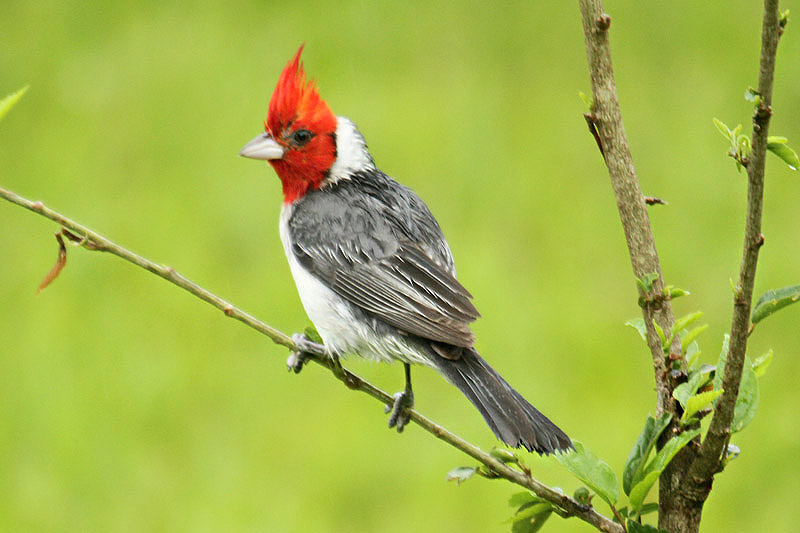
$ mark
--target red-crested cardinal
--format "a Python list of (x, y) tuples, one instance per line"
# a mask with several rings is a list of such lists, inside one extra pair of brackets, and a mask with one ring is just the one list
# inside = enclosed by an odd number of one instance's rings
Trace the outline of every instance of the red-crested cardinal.
[[(469, 324), (480, 316), (471, 302), (472, 295), (458, 282), (451, 250), (427, 205), (412, 191), (378, 170), (357, 127), (348, 118), (335, 116), (321, 97), (313, 80), (307, 83), (301, 59), (302, 45), (282, 72), (269, 104), (265, 130), (243, 148), (240, 156), (269, 161), (281, 180), (284, 199), (280, 220), (280, 236), (303, 305), (324, 343), (324, 350), (332, 357), (354, 354), (386, 362), (398, 360), (405, 364), (406, 389), (396, 395), (388, 425), (401, 431), (410, 418), (407, 409), (414, 406), (409, 364), (421, 364), (437, 370), (475, 405), (496, 436), (508, 445), (546, 454), (573, 448), (569, 437), (510, 386), (474, 349), (475, 338)], [(299, 372), (303, 359), (290, 358), (290, 367)], [(296, 335), (301, 347), (309, 341)]]

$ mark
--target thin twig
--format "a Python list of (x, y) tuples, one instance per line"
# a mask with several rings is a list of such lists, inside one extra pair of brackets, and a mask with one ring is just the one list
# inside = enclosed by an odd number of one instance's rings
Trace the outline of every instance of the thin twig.
[(660, 295), (664, 287), (659, 260), (646, 206), (646, 202), (637, 178), (619, 107), (611, 57), (608, 32), (612, 20), (598, 0), (580, 0), (580, 4), (594, 104), (591, 117), (594, 127), (592, 133), (603, 152), (614, 192), (628, 247), (634, 274), (639, 280), (652, 273), (659, 274), (653, 285), (652, 294), (639, 294), (647, 304), (643, 308), (648, 344), (652, 355), (658, 394), (657, 416), (672, 410), (671, 390), (661, 342), (653, 324), (654, 319), (668, 337), (674, 320), (669, 302), (653, 296)]
[[(0, 197), (54, 221), (73, 233), (67, 237), (90, 250), (108, 252), (151, 272), (180, 287), (224, 312), (226, 316), (233, 318), (262, 333), (278, 344), (296, 352), (297, 348), (291, 337), (261, 321), (177, 273), (174, 268), (157, 264), (113, 242), (82, 225), (47, 207), (41, 202), (32, 202), (0, 186)], [(428, 432), (485, 465), (490, 471), (511, 482), (533, 491), (536, 495), (557, 506), (559, 513), (577, 517), (592, 525), (599, 530), (610, 533), (624, 533), (623, 527), (595, 511), (592, 507), (581, 504), (572, 498), (538, 481), (527, 472), (520, 472), (496, 459), (476, 446), (462, 439), (443, 427), (412, 409), (410, 413), (411, 420)], [(317, 352), (311, 359), (328, 370), (349, 388), (363, 392), (384, 404), (390, 404), (395, 400), (392, 396), (337, 364), (335, 360)]]
[(734, 297), (729, 346), (722, 383), (724, 392), (717, 403), (706, 438), (703, 443), (698, 458), (689, 471), (690, 479), (699, 486), (707, 485), (719, 469), (721, 458), (728, 442), (745, 359), (748, 335), (751, 330), (750, 315), (756, 270), (759, 252), (764, 242), (761, 230), (765, 167), (768, 131), (772, 110), (771, 106), (775, 63), (778, 43), (782, 29), (779, 20), (778, 0), (765, 0), (762, 28), (762, 41), (758, 90), (760, 101), (754, 112), (753, 119), (752, 152), (747, 166), (748, 182), (747, 209), (742, 257), (736, 293)]

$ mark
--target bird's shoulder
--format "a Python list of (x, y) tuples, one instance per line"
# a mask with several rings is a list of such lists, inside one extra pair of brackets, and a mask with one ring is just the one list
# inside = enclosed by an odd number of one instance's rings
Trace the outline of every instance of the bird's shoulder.
[(451, 274), (455, 273), (452, 255), (439, 225), (422, 199), (412, 190), (377, 170), (354, 172), (348, 178), (308, 193), (294, 205), (288, 224), (294, 242), (307, 245), (322, 243), (340, 248), (358, 262), (382, 259), (397, 253), (401, 246), (419, 248), (436, 264)]
[(322, 281), (338, 295), (363, 310), (406, 333), (448, 346), (468, 348), (474, 344), (474, 336), (468, 325), (480, 315), (471, 302), (471, 294), (457, 281), (450, 251), (438, 225), (421, 199), (411, 191), (382, 174), (360, 175), (308, 194), (291, 206), (288, 223), (290, 251), (299, 265)]

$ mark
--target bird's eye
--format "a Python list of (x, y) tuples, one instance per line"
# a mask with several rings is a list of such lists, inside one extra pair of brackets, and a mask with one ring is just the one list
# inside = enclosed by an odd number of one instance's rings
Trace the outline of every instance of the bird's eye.
[(291, 140), (293, 144), (299, 147), (303, 146), (309, 142), (313, 136), (311, 132), (305, 129), (301, 129), (296, 131), (291, 134)]

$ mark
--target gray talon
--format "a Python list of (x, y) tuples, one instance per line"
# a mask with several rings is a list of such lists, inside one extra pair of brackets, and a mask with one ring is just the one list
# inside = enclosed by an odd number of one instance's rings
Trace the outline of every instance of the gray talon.
[(402, 432), (405, 427), (411, 419), (409, 409), (413, 408), (414, 401), (413, 394), (409, 391), (394, 393), (394, 402), (392, 406), (386, 405), (385, 413), (391, 412), (388, 424), (390, 428), (395, 427), (398, 432)]
[(290, 372), (299, 373), (309, 358), (305, 352), (292, 352), (287, 359), (287, 367)]
[(295, 373), (300, 373), (300, 372), (309, 359), (313, 358), (315, 354), (324, 353), (325, 349), (322, 345), (313, 342), (309, 340), (302, 334), (293, 334), (292, 339), (299, 350), (291, 353), (287, 360), (287, 368)]

